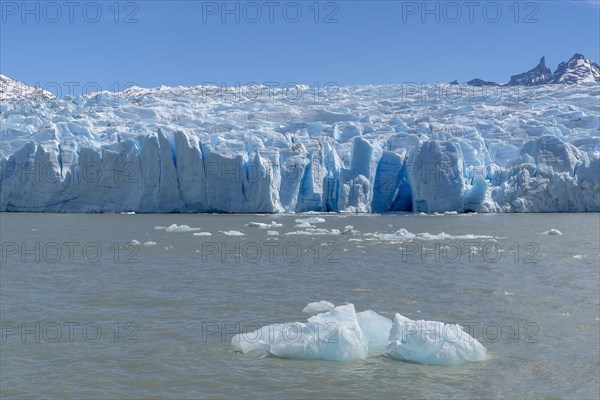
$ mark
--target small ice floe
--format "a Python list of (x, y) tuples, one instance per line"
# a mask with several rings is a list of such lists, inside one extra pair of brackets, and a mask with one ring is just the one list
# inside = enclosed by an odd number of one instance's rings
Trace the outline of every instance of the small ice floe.
[(152, 241), (148, 241), (143, 244), (145, 247), (149, 247), (156, 246), (157, 244), (156, 242)]
[(347, 225), (347, 227), (346, 225), (341, 233), (345, 235), (355, 235), (361, 233), (353, 228), (355, 227), (351, 225)]
[(576, 254), (578, 255), (573, 255), (573, 258), (577, 260), (583, 259), (585, 257), (582, 255), (580, 255)]
[(324, 223), (327, 221), (323, 218), (317, 217), (311, 217), (309, 218), (294, 219), (297, 224), (307, 223), (310, 224), (315, 224)]
[(245, 234), (241, 232), (233, 230), (229, 230), (231, 231), (219, 231), (225, 235), (230, 236), (245, 236)]
[(294, 226), (295, 228), (304, 229), (311, 228), (315, 228), (315, 226), (307, 222), (301, 222), (303, 223), (299, 223)]
[(278, 236), (281, 234), (277, 231), (267, 231), (267, 235), (270, 236)]
[(290, 235), (339, 235), (342, 233), (337, 229), (333, 229), (329, 230), (322, 228), (308, 228), (307, 230), (301, 231), (286, 232), (285, 235), (289, 236)]
[(541, 234), (546, 235), (563, 235), (561, 234), (563, 233), (558, 230), (553, 228), (549, 230), (541, 233)]
[(132, 211), (130, 212), (122, 212), (119, 214), (126, 215), (132, 215), (136, 214), (136, 213)]
[(458, 215), (458, 212), (456, 211), (447, 211), (443, 213), (446, 215)]
[(570, 315), (570, 313), (568, 312), (562, 312), (564, 313), (560, 313), (559, 315), (565, 317), (569, 317)]
[(197, 231), (201, 229), (199, 228), (192, 228), (187, 225), (182, 225), (172, 224), (172, 225), (166, 228), (165, 231), (169, 233), (172, 233), (177, 232), (175, 233), (186, 232)]
[(427, 240), (431, 241), (440, 240), (464, 240), (483, 239), (491, 241), (496, 241), (497, 237), (485, 235), (477, 235), (473, 234), (457, 235), (448, 234), (444, 232), (438, 233), (440, 234), (422, 233), (414, 234), (403, 228), (402, 228), (391, 234), (381, 234), (377, 233), (371, 234), (364, 234), (367, 236), (372, 236), (378, 239), (388, 241), (400, 241), (410, 239)]
[(245, 226), (254, 227), (256, 227), (262, 229), (266, 229), (273, 228), (282, 227), (283, 225), (274, 221), (271, 221), (271, 223), (251, 222)]
[(335, 306), (334, 304), (330, 302), (325, 300), (320, 300), (322, 301), (309, 303), (302, 311), (305, 313), (313, 315), (325, 312), (332, 310)]
[(511, 296), (515, 294), (510, 292), (505, 291), (504, 294), (504, 295), (509, 296)]
[(140, 242), (134, 239), (132, 240), (131, 240), (129, 244), (135, 246), (139, 246), (140, 244)]
[(416, 236), (416, 235), (410, 232), (403, 228), (401, 228), (392, 234), (391, 236), (395, 237), (406, 238), (408, 239), (417, 237)]
[(193, 233), (193, 236), (209, 236), (213, 235), (209, 232), (197, 232)]

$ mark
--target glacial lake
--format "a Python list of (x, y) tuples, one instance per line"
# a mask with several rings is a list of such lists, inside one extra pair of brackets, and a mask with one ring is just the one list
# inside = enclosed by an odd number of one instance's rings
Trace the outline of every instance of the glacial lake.
[[(600, 398), (600, 336), (600, 214), (417, 215), (413, 214), (359, 215), (204, 215), (192, 214), (132, 215), (0, 213), (0, 306), (2, 333), (0, 372), (0, 392), (4, 398), (296, 398)], [(474, 336), (489, 350), (489, 361), (451, 366), (422, 365), (395, 360), (383, 353), (371, 354), (367, 359), (347, 362), (289, 359), (242, 354), (229, 345), (234, 334), (268, 324), (306, 320), (310, 316), (301, 312), (307, 303), (326, 299), (337, 305), (353, 303), (358, 311), (370, 309), (392, 319), (396, 311), (410, 318), (452, 322), (471, 327)], [(404, 228), (409, 232), (451, 235), (401, 241), (386, 236)], [(318, 216), (326, 220), (310, 232), (302, 235), (294, 219)], [(200, 229), (186, 232), (169, 232), (166, 228), (174, 224)], [(263, 230), (248, 223), (275, 224)], [(555, 228), (563, 235), (541, 234)], [(212, 236), (193, 235), (208, 231)]]

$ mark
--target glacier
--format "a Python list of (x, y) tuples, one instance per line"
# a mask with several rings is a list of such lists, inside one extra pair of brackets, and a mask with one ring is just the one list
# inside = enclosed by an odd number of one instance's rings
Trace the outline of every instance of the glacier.
[(600, 212), (600, 86), (597, 82), (570, 85), (560, 84), (506, 88), (472, 87), (446, 84), (370, 85), (322, 89), (300, 85), (286, 88), (256, 87), (229, 88), (200, 86), (148, 89), (135, 87), (119, 93), (102, 92), (71, 98), (12, 98), (0, 102), (0, 211), (181, 213), (196, 212), (245, 213), (324, 212), (537, 212)]
[(350, 303), (336, 307), (330, 302), (323, 300), (319, 302), (310, 303), (304, 308), (303, 312), (316, 313), (305, 322), (292, 322), (267, 325), (251, 332), (242, 332), (234, 336), (230, 342), (233, 347), (245, 354), (251, 353), (286, 358), (335, 361), (348, 361), (367, 358), (369, 354), (376, 355), (387, 354), (390, 358), (421, 364), (454, 365), (470, 362), (482, 361), (488, 358), (487, 351), (481, 343), (462, 330), (459, 325), (433, 321), (413, 321), (397, 313), (393, 321), (371, 310), (356, 312), (354, 305)]

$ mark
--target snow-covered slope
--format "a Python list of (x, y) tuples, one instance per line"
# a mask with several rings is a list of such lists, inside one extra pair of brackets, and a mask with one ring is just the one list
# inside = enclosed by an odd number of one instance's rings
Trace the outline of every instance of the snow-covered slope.
[(579, 83), (600, 82), (600, 66), (591, 60), (587, 59), (582, 54), (576, 54), (567, 62), (560, 63), (557, 69), (548, 83), (561, 83), (568, 84)]
[(13, 100), (0, 102), (0, 210), (18, 211), (155, 212), (281, 212), (336, 211), (359, 212), (410, 211), (548, 212), (553, 211), (600, 211), (600, 190), (599, 87), (598, 83), (493, 89), (444, 84), (424, 86), (418, 90), (401, 85), (312, 88), (302, 86), (275, 90), (262, 86), (223, 89), (207, 87), (143, 89), (138, 87), (119, 94), (101, 92), (84, 98)]
[(45, 90), (31, 86), (10, 78), (4, 75), (0, 74), (0, 101), (10, 100), (15, 99), (19, 100), (28, 99), (50, 99), (54, 97), (53, 94)]

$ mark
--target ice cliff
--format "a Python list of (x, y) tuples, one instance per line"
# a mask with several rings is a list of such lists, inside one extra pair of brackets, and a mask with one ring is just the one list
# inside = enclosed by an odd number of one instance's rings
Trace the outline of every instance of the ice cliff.
[(132, 88), (120, 93), (103, 92), (75, 98), (13, 97), (0, 102), (0, 211), (89, 212), (257, 212), (261, 213), (317, 211), (350, 212), (412, 211), (417, 212), (469, 211), (486, 212), (535, 212), (600, 211), (600, 87), (596, 82), (572, 85), (555, 84), (530, 87), (481, 87), (439, 84), (425, 85), (414, 84), (318, 88), (299, 85), (278, 89), (261, 86), (228, 88), (208, 86), (149, 89)]

